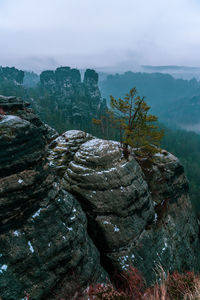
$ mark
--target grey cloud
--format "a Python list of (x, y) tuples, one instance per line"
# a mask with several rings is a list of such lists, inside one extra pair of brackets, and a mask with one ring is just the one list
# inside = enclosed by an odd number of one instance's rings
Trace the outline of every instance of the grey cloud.
[(0, 0), (0, 65), (15, 65), (21, 68), (40, 70), (47, 68), (54, 68), (58, 65), (70, 65), (82, 68), (88, 67), (109, 68), (130, 66), (130, 68), (144, 64), (165, 65), (163, 64), (191, 65), (196, 66), (200, 65), (199, 57), (200, 43), (199, 35), (200, 21), (200, 5), (198, 1), (192, 0), (56, 0)]

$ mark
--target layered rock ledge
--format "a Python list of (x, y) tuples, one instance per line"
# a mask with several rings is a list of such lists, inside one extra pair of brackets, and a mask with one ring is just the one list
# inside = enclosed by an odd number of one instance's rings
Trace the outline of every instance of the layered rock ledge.
[[(92, 281), (100, 281), (105, 280), (106, 274), (100, 264), (98, 251), (87, 233), (87, 219), (78, 202), (72, 195), (62, 189), (46, 159), (47, 151), (47, 137), (44, 125), (33, 123), (23, 118), (15, 115), (10, 115), (8, 109), (6, 115), (1, 115), (0, 124), (0, 219), (0, 295), (3, 300), (16, 300), (24, 298), (27, 293), (31, 299), (54, 299), (58, 296), (71, 298), (77, 290), (78, 286), (83, 287)], [(0, 107), (5, 106), (5, 101), (0, 100)], [(27, 119), (29, 113), (24, 111)], [(22, 106), (19, 112), (23, 112)]]
[(65, 189), (76, 196), (88, 218), (88, 230), (90, 235), (101, 254), (101, 262), (108, 272), (114, 269), (126, 269), (131, 265), (137, 267), (144, 275), (148, 283), (155, 279), (155, 268), (160, 263), (165, 269), (170, 271), (199, 270), (200, 266), (199, 251), (199, 230), (196, 218), (192, 209), (188, 193), (188, 183), (183, 168), (177, 158), (165, 151), (155, 156), (154, 162), (142, 170), (133, 153), (128, 161), (123, 158), (119, 143), (94, 138), (81, 145), (75, 154), (73, 160), (67, 163), (67, 168), (62, 181)]
[(139, 235), (143, 229), (154, 217), (154, 211), (147, 185), (143, 177), (140, 167), (133, 158), (129, 161), (123, 159), (118, 142), (106, 141), (94, 138), (90, 141), (84, 143), (76, 153), (74, 157), (74, 161), (70, 162), (67, 170), (64, 176), (66, 183), (65, 188), (76, 195), (87, 213), (89, 223), (90, 233), (98, 248), (111, 259), (112, 253), (116, 258), (116, 254), (120, 257), (125, 254), (128, 254), (133, 240)]
[(76, 130), (71, 130), (64, 133), (54, 140), (52, 142), (49, 146), (49, 154), (48, 158), (50, 162), (50, 165), (53, 165), (56, 169), (58, 175), (63, 176), (65, 172), (68, 167), (69, 162), (72, 160), (75, 154), (78, 150), (82, 144), (89, 140), (93, 139), (93, 136), (89, 134), (82, 131)]

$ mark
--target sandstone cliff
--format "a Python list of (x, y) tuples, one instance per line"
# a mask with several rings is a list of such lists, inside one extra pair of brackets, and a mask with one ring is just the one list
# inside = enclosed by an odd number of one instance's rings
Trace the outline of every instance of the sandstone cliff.
[(42, 120), (60, 132), (66, 131), (68, 129), (81, 129), (94, 132), (96, 129), (92, 122), (92, 118), (98, 118), (106, 111), (106, 103), (105, 99), (102, 99), (98, 85), (98, 74), (93, 70), (87, 69), (84, 74), (83, 80), (81, 80), (81, 72), (77, 69), (72, 69), (69, 67), (62, 67), (58, 68), (54, 71), (43, 71), (40, 75), (40, 77), (33, 73), (24, 72), (15, 68), (4, 67), (4, 68), (0, 67), (0, 95), (10, 96), (17, 96), (30, 102), (35, 112), (39, 115)]
[(66, 159), (62, 162), (54, 156), (54, 162), (57, 168), (65, 164), (65, 170), (62, 183), (65, 189), (76, 196), (88, 218), (88, 230), (91, 237), (101, 254), (101, 261), (104, 268), (110, 273), (115, 269), (123, 270), (132, 265), (138, 268), (144, 275), (149, 284), (155, 277), (154, 271), (157, 265), (162, 265), (166, 271), (182, 270), (199, 270), (200, 265), (199, 254), (200, 247), (199, 242), (199, 230), (196, 217), (193, 212), (188, 194), (188, 183), (183, 168), (177, 158), (166, 151), (156, 155), (154, 163), (143, 167), (143, 171), (132, 153), (128, 161), (124, 159), (118, 143), (89, 137), (88, 141), (82, 140), (82, 145), (76, 143), (77, 138), (85, 133), (77, 131), (69, 131), (62, 135), (68, 137), (66, 142), (60, 144), (58, 138), (53, 152), (57, 154), (58, 148), (61, 154), (64, 148), (65, 156), (69, 158), (69, 143), (74, 144), (73, 160)]
[(27, 108), (19, 99), (11, 97), (0, 97), (0, 107), (5, 109), (8, 114), (1, 116), (0, 123), (0, 230), (0, 296), (5, 300), (24, 298), (26, 293), (30, 295), (30, 299), (55, 299), (56, 295), (62, 296), (62, 286), (68, 295), (75, 293), (77, 285), (86, 286), (89, 281), (97, 281), (105, 279), (106, 275), (99, 262), (99, 254), (87, 233), (87, 219), (76, 199), (67, 192), (61, 189), (59, 182), (51, 171), (46, 159), (47, 151), (47, 128)]
[(0, 95), (11, 96), (19, 96), (25, 99), (27, 98), (25, 96), (26, 92), (23, 86), (24, 72), (13, 67), (12, 68), (6, 67), (0, 67)]
[(126, 270), (131, 265), (137, 267), (144, 275), (148, 283), (155, 279), (154, 270), (159, 263), (166, 270), (200, 270), (200, 261), (199, 228), (188, 197), (188, 185), (183, 168), (176, 157), (165, 151), (155, 157), (154, 164), (146, 165), (144, 161), (139, 164), (132, 152), (128, 161), (123, 157), (119, 142), (101, 140), (80, 130), (71, 130), (57, 137), (56, 132), (47, 127), (32, 113), (27, 104), (18, 98), (0, 96), (0, 106), (6, 114), (0, 116), (0, 255), (0, 294), (3, 300), (20, 299), (29, 294), (31, 299), (55, 299), (57, 295), (72, 298), (78, 287), (86, 287), (89, 283), (102, 281), (115, 270)]
[(37, 89), (35, 89), (35, 94), (33, 94), (33, 101), (32, 103), (35, 110), (45, 122), (59, 131), (63, 131), (67, 129), (78, 129), (91, 130), (92, 126), (92, 118), (99, 118), (106, 108), (106, 102), (101, 97), (98, 85), (98, 74), (93, 70), (86, 70), (83, 81), (81, 81), (81, 75), (79, 70), (68, 67), (61, 67), (53, 71), (45, 71), (40, 74), (40, 82)]
[(24, 73), (24, 72), (13, 67), (12, 68), (6, 67), (0, 67), (0, 80), (10, 80), (14, 82), (14, 83), (19, 85), (23, 83)]

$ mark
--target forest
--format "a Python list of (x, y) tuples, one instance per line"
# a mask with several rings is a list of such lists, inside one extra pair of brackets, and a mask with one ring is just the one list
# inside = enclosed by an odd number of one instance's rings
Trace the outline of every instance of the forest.
[(102, 96), (106, 98), (109, 106), (109, 99), (110, 95), (117, 97), (123, 97), (127, 91), (128, 91), (134, 86), (136, 86), (138, 91), (141, 96), (145, 96), (145, 99), (151, 107), (152, 112), (158, 116), (161, 122), (163, 122), (168, 126), (173, 128), (176, 127), (182, 127), (187, 128), (190, 124), (199, 124), (200, 104), (200, 83), (194, 78), (190, 80), (176, 79), (169, 74), (155, 73), (140, 73), (126, 72), (122, 74), (109, 75), (101, 81), (99, 84)]

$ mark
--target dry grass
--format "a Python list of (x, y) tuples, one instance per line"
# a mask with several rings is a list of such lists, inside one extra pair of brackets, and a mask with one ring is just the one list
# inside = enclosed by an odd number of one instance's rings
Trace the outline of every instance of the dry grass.
[(144, 300), (168, 300), (169, 298), (167, 295), (166, 277), (166, 274), (162, 266), (158, 265), (155, 271), (156, 271), (160, 280), (159, 279), (159, 283), (155, 283), (153, 287), (147, 289), (143, 297)]
[[(181, 274), (176, 271), (171, 274), (165, 272), (161, 266), (157, 266), (156, 272), (159, 278), (158, 282), (157, 282), (151, 287), (146, 287), (145, 282), (138, 270), (134, 268), (130, 268), (126, 274), (124, 273), (118, 274), (117, 279), (118, 285), (114, 284), (101, 285), (91, 286), (87, 289), (86, 297), (80, 299), (89, 300), (155, 300), (200, 300), (200, 276), (196, 276), (193, 272), (185, 272)], [(74, 299), (78, 300), (81, 298), (76, 298)], [(124, 282), (124, 286), (122, 285)]]
[(195, 283), (194, 292), (192, 293), (188, 293), (184, 295), (184, 300), (200, 300), (200, 278), (198, 277), (195, 278)]

